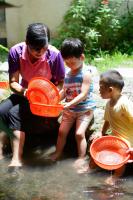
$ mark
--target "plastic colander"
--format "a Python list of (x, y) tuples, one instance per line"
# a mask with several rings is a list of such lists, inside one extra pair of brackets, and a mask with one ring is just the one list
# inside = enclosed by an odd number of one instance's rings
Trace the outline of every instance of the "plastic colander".
[(27, 96), (28, 100), (32, 103), (39, 103), (48, 104), (52, 105), (57, 104), (59, 103), (60, 95), (59, 97), (59, 92), (56, 86), (51, 82), (47, 79), (40, 77), (34, 77), (36, 78), (32, 78), (28, 85), (28, 88), (26, 96)]
[(9, 87), (9, 82), (7, 81), (0, 81), (0, 89), (8, 89)]
[(130, 154), (126, 152), (129, 148), (128, 144), (123, 140), (118, 137), (114, 136), (104, 136), (99, 138), (98, 138), (92, 142), (92, 143), (90, 147), (90, 153), (93, 159), (98, 166), (104, 169), (111, 170), (117, 169), (123, 166), (127, 162), (130, 157)]
[(63, 109), (63, 105), (59, 104), (55, 105), (51, 105), (36, 103), (30, 103), (30, 109), (32, 113), (39, 116), (50, 117), (58, 117), (61, 112)]

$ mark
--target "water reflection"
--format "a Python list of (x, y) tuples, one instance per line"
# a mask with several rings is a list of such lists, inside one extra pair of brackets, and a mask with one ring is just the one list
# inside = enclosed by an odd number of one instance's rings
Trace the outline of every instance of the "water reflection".
[(133, 199), (132, 185), (133, 185), (132, 177), (128, 177), (118, 185), (114, 187), (110, 187), (104, 184), (104, 180), (110, 175), (109, 173), (101, 170), (97, 170), (90, 174), (78, 175), (75, 171), (72, 165), (75, 159), (74, 157), (67, 156), (60, 161), (56, 162), (52, 162), (49, 160), (47, 155), (54, 150), (55, 146), (53, 145), (48, 146), (44, 147), (38, 145), (26, 150), (24, 157), (24, 168), (20, 172), (15, 174), (7, 172), (10, 157), (0, 162), (1, 169), (0, 170), (0, 200), (116, 200), (128, 200)]
[(86, 192), (85, 190), (84, 192), (88, 198), (88, 199), (99, 200), (109, 200), (128, 199), (128, 200), (133, 198), (133, 192), (128, 192), (121, 187), (116, 186), (114, 187), (110, 187), (106, 185), (103, 185), (99, 186), (94, 186), (86, 188)]

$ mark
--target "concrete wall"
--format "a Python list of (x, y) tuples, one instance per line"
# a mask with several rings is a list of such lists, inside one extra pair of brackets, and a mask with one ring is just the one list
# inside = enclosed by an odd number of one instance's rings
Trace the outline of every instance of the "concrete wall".
[[(7, 2), (15, 5), (19, 7), (11, 8), (7, 8), (6, 11), (6, 27), (7, 39), (8, 47), (10, 47), (16, 43), (24, 40), (25, 38), (26, 29), (28, 24), (35, 22), (43, 22), (48, 25), (51, 31), (52, 35), (56, 35), (57, 28), (63, 19), (63, 17), (66, 12), (69, 8), (70, 4), (73, 0), (6, 0), (6, 2)], [(133, 0), (117, 0), (117, 2), (120, 2), (120, 8), (119, 13), (122, 14), (127, 11), (127, 3), (128, 1), (129, 11), (133, 6)], [(96, 0), (90, 0), (90, 4), (94, 4)], [(111, 2), (116, 2), (116, 0), (108, 0)]]
[(53, 35), (56, 33), (57, 28), (61, 22), (65, 13), (69, 8), (69, 6), (72, 0), (20, 0), (22, 1), (16, 0), (7, 0), (5, 1), (14, 5), (19, 6), (17, 7), (11, 8), (7, 8), (6, 11), (6, 25), (7, 39), (8, 47), (10, 47), (16, 43), (24, 40), (25, 38), (26, 29), (28, 24), (35, 22), (42, 22), (48, 25)]

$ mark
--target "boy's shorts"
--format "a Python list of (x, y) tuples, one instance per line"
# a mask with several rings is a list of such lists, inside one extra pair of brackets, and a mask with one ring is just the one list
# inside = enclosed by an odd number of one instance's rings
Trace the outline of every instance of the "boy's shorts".
[(75, 121), (76, 120), (82, 121), (86, 121), (87, 122), (92, 120), (93, 116), (93, 110), (90, 110), (86, 112), (72, 112), (68, 110), (64, 110), (62, 118), (62, 121), (66, 121), (71, 123)]
[(82, 127), (83, 132), (86, 131), (86, 130), (91, 122), (93, 118), (93, 110), (90, 110), (86, 112), (72, 112), (68, 110), (64, 110), (61, 123), (62, 129), (63, 127), (67, 129), (67, 130), (71, 130), (70, 129), (76, 121), (76, 130), (79, 126)]

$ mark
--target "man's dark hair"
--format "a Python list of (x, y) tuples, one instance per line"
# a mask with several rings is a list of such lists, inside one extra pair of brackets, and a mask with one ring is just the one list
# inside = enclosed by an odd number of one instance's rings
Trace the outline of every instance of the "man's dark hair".
[(124, 86), (124, 81), (122, 76), (118, 71), (114, 70), (109, 70), (105, 72), (100, 75), (100, 82), (104, 84), (108, 87), (113, 86), (121, 90), (122, 90), (122, 89)]
[(77, 38), (67, 38), (69, 39), (65, 39), (62, 44), (61, 47), (61, 54), (64, 60), (65, 59), (73, 57), (79, 58), (84, 51), (84, 47), (82, 42)]
[(34, 49), (40, 49), (48, 45), (48, 43), (50, 39), (50, 33), (49, 29), (45, 24), (41, 23), (32, 23), (34, 24), (30, 24), (27, 29), (26, 40), (27, 44), (31, 46)]

